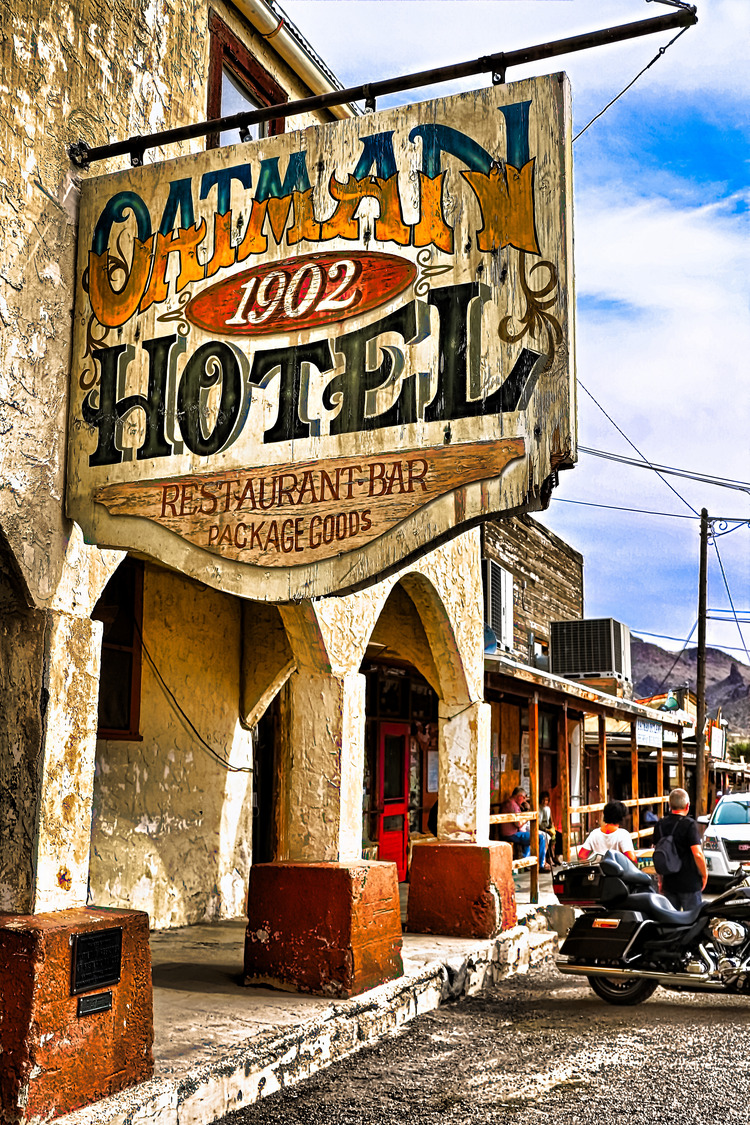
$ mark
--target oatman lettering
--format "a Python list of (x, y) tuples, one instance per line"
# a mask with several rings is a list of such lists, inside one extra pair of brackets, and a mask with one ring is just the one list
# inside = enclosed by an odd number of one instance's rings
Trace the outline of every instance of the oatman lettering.
[[(384, 334), (399, 336), (405, 349), (422, 341), (430, 329), (426, 306), (415, 300), (378, 321), (336, 339), (254, 351), (246, 378), (242, 353), (230, 342), (208, 341), (191, 355), (178, 378), (175, 413), (184, 445), (191, 453), (208, 458), (228, 448), (238, 437), (247, 418), (253, 388), (266, 385), (273, 376), (279, 375), (277, 420), (262, 435), (265, 444), (303, 439), (312, 436), (314, 426), (307, 419), (306, 385), (310, 367), (332, 375), (323, 393), (323, 404), (332, 414), (329, 431), (334, 436), (418, 422), (416, 373), (403, 379), (396, 401), (379, 415), (366, 414), (367, 394), (394, 380), (404, 365), (404, 351), (392, 345), (384, 348), (379, 366), (367, 367), (368, 347)], [(477, 362), (479, 315), (488, 293), (483, 285), (467, 283), (430, 291), (428, 303), (438, 311), (439, 328), (437, 388), (423, 415), (428, 423), (514, 412), (527, 403), (537, 378), (541, 353), (523, 347), (509, 375), (494, 392), (484, 397), (474, 392), (479, 378)], [(89, 392), (82, 404), (83, 421), (98, 429), (98, 444), (88, 461), (91, 466), (118, 464), (124, 460), (121, 438), (122, 424), (133, 411), (141, 411), (145, 419), (144, 438), (136, 453), (137, 461), (171, 456), (173, 448), (166, 436), (170, 373), (177, 365), (170, 361), (179, 337), (172, 335), (142, 342), (150, 363), (147, 393), (117, 396), (136, 349), (123, 343), (94, 352), (100, 368), (100, 385)], [(210, 413), (205, 404), (207, 392), (220, 385), (219, 406)], [(335, 374), (335, 352), (344, 358), (343, 371)]]

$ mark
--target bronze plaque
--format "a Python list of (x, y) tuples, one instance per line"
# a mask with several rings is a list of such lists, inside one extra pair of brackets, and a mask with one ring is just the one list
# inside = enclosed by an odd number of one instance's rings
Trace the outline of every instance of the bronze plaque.
[(119, 983), (121, 975), (122, 945), (122, 927), (85, 932), (75, 935), (72, 953), (72, 967), (71, 994), (76, 995)]

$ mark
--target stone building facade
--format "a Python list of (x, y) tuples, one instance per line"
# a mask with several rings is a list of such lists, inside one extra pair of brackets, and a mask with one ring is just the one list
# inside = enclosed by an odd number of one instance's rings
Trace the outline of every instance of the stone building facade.
[[(151, 1072), (147, 927), (169, 927), (239, 916), (248, 905), (247, 978), (348, 995), (401, 972), (399, 904), (394, 864), (362, 860), (362, 797), (368, 700), (362, 662), (386, 648), (394, 662), (415, 670), (436, 694), (438, 845), (423, 845), (420, 868), (451, 889), (442, 907), (454, 932), (490, 934), (515, 922), (508, 846), (489, 844), (490, 706), (485, 703), (480, 529), (465, 531), (359, 592), (274, 605), (246, 601), (147, 560), (89, 544), (65, 512), (65, 456), (79, 188), (85, 174), (71, 166), (67, 147), (82, 138), (91, 146), (225, 113), (237, 92), (252, 104), (302, 97), (332, 88), (333, 78), (309, 46), (280, 25), (277, 10), (261, 1), (175, 0), (119, 6), (76, 0), (56, 10), (29, 0), (4, 10), (0, 54), (8, 113), (3, 116), (0, 215), (0, 788), (0, 992), (22, 977), (16, 1007), (1, 1028), (0, 1088), (4, 1121), (48, 1117), (101, 1097)], [(252, 865), (257, 729), (275, 699), (272, 864)], [(88, 940), (100, 965), (87, 984), (113, 1006), (107, 1029), (81, 1019), (81, 998), (71, 990), (71, 968), (82, 976)], [(109, 932), (118, 932), (124, 973), (113, 986), (100, 966)], [(411, 928), (434, 928), (427, 878), (422, 903), (415, 892)], [(345, 106), (296, 119), (295, 128), (355, 112)], [(201, 149), (201, 140), (154, 152), (155, 159)], [(481, 897), (488, 905), (479, 922), (460, 907)], [(467, 850), (478, 849), (488, 862), (466, 865)], [(84, 1066), (95, 1040), (101, 1066)], [(113, 160), (96, 172), (113, 172), (126, 162)], [(301, 893), (311, 909), (296, 908)]]

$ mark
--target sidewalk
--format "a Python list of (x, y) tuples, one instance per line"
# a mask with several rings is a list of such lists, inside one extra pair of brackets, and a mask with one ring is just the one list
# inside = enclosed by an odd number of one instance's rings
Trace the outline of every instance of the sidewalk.
[[(528, 905), (528, 875), (517, 890), (519, 926), (490, 941), (403, 934), (404, 976), (352, 999), (341, 1001), (242, 985), (245, 921), (239, 920), (152, 933), (151, 942), (153, 968), (155, 1078), (57, 1120), (66, 1125), (208, 1125), (225, 1114), (253, 1102), (395, 1032), (414, 1017), (447, 1001), (474, 994), (485, 985), (521, 971), (557, 952), (557, 934), (547, 931), (544, 909), (556, 903), (547, 879), (543, 879), (539, 907)], [(402, 912), (404, 916), (408, 886), (402, 885)]]

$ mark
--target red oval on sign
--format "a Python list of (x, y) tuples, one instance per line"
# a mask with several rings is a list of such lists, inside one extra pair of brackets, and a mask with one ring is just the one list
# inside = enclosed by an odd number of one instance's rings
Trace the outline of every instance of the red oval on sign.
[(305, 255), (256, 266), (213, 285), (191, 300), (184, 311), (187, 319), (197, 327), (216, 334), (264, 337), (312, 329), (348, 319), (384, 305), (407, 288), (416, 277), (416, 267), (407, 259), (379, 252), (333, 252)]

